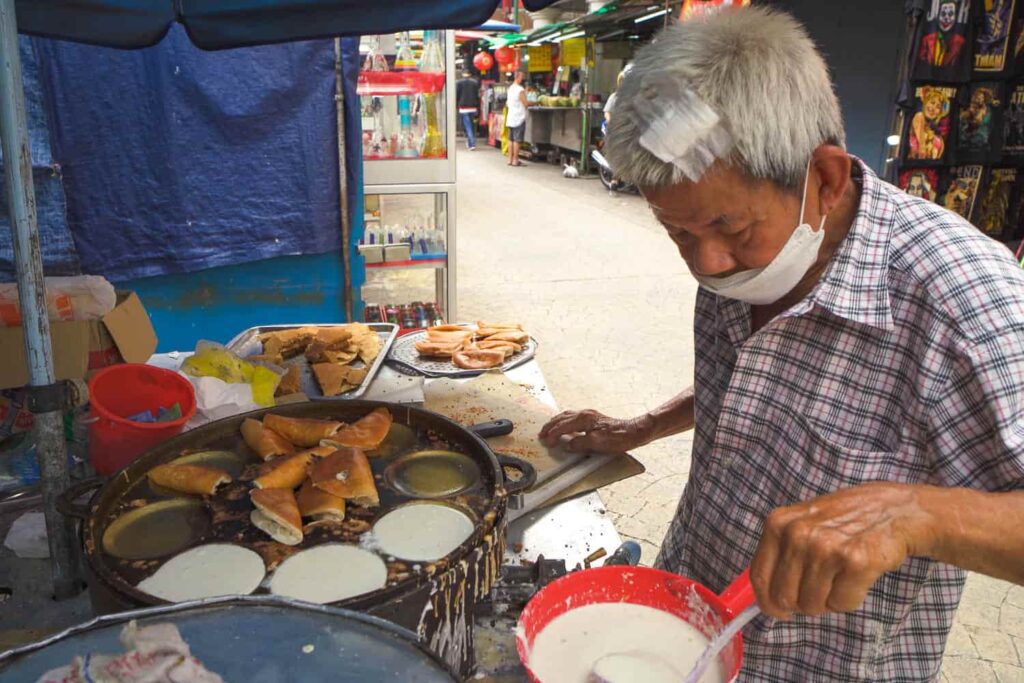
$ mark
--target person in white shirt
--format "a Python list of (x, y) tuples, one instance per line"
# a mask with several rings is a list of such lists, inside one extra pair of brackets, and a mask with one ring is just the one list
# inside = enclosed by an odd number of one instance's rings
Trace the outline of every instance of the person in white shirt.
[(524, 138), (526, 118), (528, 103), (525, 91), (522, 85), (524, 75), (523, 71), (517, 71), (514, 76), (514, 81), (507, 91), (507, 110), (506, 124), (509, 134), (509, 159), (508, 164), (514, 166), (523, 166), (518, 157), (521, 144)]

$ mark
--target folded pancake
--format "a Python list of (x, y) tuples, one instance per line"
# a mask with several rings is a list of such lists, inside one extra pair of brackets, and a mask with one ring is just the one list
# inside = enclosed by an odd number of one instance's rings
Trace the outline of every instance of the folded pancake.
[(368, 335), (365, 335), (357, 339), (355, 343), (359, 358), (368, 366), (372, 364), (379, 354), (381, 349), (381, 343), (377, 334), (371, 331)]
[(267, 413), (263, 420), (263, 425), (295, 445), (307, 448), (319, 445), (320, 440), (332, 436), (342, 427), (343, 423), (337, 421), (306, 418), (291, 418)]
[(304, 351), (314, 338), (315, 331), (308, 328), (299, 328), (288, 330), (282, 330), (261, 334), (260, 339), (264, 345), (264, 353), (267, 353), (268, 345), (273, 348), (285, 358), (289, 358), (298, 355)]
[(475, 332), (475, 339), (485, 339), (500, 332), (505, 331), (500, 329), (494, 328), (478, 328)]
[(280, 463), (275, 463), (271, 470), (254, 480), (254, 484), (257, 488), (266, 489), (293, 489), (297, 487), (306, 479), (309, 467), (315, 457), (307, 451), (281, 459)]
[(526, 344), (530, 336), (525, 332), (517, 330), (503, 330), (487, 336), (486, 341), (509, 341), (521, 345)]
[(293, 444), (275, 432), (265, 427), (260, 421), (250, 418), (246, 418), (241, 425), (240, 431), (246, 444), (263, 460), (276, 456), (293, 454), (295, 450)]
[(283, 355), (279, 354), (260, 354), (247, 357), (245, 360), (255, 362), (261, 362), (280, 366), (283, 362)]
[(476, 344), (478, 348), (487, 350), (490, 349), (496, 349), (505, 351), (507, 356), (521, 351), (522, 347), (518, 344), (507, 341), (485, 339)]
[(476, 324), (479, 329), (515, 330), (523, 330), (521, 323), (506, 323), (486, 322), (477, 320)]
[(470, 330), (461, 329), (457, 331), (435, 331), (428, 329), (427, 334), (427, 340), (435, 342), (461, 343), (472, 337), (474, 332)]
[(288, 367), (286, 374), (282, 377), (275, 393), (275, 396), (282, 396), (300, 392), (301, 390), (301, 368), (297, 365), (292, 365)]
[(445, 359), (450, 360), (453, 353), (463, 346), (461, 341), (451, 342), (440, 342), (428, 340), (423, 340), (415, 343), (415, 347), (420, 356), (430, 358)]
[(377, 448), (387, 436), (393, 421), (392, 415), (387, 408), (381, 407), (375, 409), (362, 418), (338, 431), (329, 441), (340, 446), (370, 450)]
[(310, 472), (310, 477), (316, 488), (359, 505), (374, 507), (379, 504), (379, 497), (368, 459), (360, 449), (343, 447), (331, 455), (314, 463)]
[(300, 489), (297, 495), (297, 501), (301, 516), (305, 518), (344, 520), (345, 516), (345, 499), (333, 495), (314, 486), (311, 480), (307, 479)]
[(301, 542), (303, 538), (301, 518), (294, 492), (289, 489), (253, 489), (250, 493), (250, 499), (256, 509), (251, 512), (250, 519), (255, 526), (269, 535), (275, 540), (286, 545), (295, 545)]
[(467, 329), (463, 326), (452, 324), (445, 324), (439, 325), (431, 326), (427, 328), (428, 332), (432, 331), (439, 332), (464, 331)]
[(154, 468), (147, 473), (148, 479), (153, 483), (164, 488), (179, 492), (200, 495), (212, 495), (219, 485), (231, 482), (232, 478), (228, 472), (218, 468), (198, 465), (182, 464), (164, 464)]
[(458, 351), (453, 354), (452, 359), (453, 363), (457, 366), (464, 369), (475, 370), (489, 369), (502, 365), (505, 360), (505, 351), (494, 349), (485, 349), (471, 348)]

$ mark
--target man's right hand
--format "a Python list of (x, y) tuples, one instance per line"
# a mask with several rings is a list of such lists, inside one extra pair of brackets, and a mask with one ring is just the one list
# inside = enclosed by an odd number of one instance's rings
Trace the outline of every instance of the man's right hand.
[(654, 419), (648, 414), (632, 419), (615, 419), (593, 410), (562, 412), (550, 420), (542, 429), (539, 435), (540, 441), (550, 448), (556, 445), (565, 434), (573, 437), (563, 446), (568, 450), (576, 452), (589, 451), (611, 453), (622, 453), (646, 444), (654, 439)]

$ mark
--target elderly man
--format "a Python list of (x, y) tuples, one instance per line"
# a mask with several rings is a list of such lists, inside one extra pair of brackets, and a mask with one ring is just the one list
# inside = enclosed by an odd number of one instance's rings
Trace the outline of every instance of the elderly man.
[(635, 419), (618, 420), (588, 410), (557, 415), (540, 434), (548, 444), (569, 434), (571, 449), (625, 450), (694, 428), (692, 472), (656, 564), (720, 590), (749, 565), (762, 616), (746, 628), (743, 681), (936, 681), (947, 636), (968, 569), (1024, 583), (1024, 276), (1007, 250), (949, 211), (893, 188), (845, 150), (840, 111), (825, 64), (802, 27), (787, 14), (746, 7), (670, 28), (639, 54), (619, 90), (606, 149), (616, 173), (637, 184), (699, 283), (695, 320), (695, 385), (664, 405)]

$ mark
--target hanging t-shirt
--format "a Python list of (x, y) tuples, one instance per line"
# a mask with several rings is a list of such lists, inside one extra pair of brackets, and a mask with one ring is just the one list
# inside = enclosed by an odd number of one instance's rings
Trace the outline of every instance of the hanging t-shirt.
[(1008, 231), (1012, 232), (1011, 217), (1011, 202), (1016, 185), (1018, 174), (1018, 169), (1011, 167), (997, 167), (990, 170), (984, 190), (981, 194), (981, 198), (977, 216), (974, 222), (981, 231), (995, 238), (1002, 238)]
[(957, 213), (966, 219), (971, 221), (982, 177), (983, 169), (982, 165), (969, 165), (950, 168), (947, 175), (941, 204), (946, 208)]
[(939, 169), (933, 168), (907, 168), (900, 171), (898, 179), (898, 186), (908, 194), (934, 202), (938, 201), (939, 187)]
[(929, 0), (927, 9), (919, 24), (915, 43), (916, 47), (912, 71), (913, 79), (919, 81), (952, 82), (967, 82), (972, 67), (971, 50), (971, 0)]
[(957, 93), (957, 88), (948, 86), (924, 85), (915, 87), (912, 110), (907, 122), (907, 128), (905, 136), (904, 158), (911, 165), (938, 165), (949, 162), (953, 159), (954, 115), (953, 108)]
[(956, 157), (958, 162), (988, 162), (999, 161), (1002, 151), (1004, 98), (1002, 83), (992, 81), (971, 83), (969, 87), (967, 101), (959, 107)]
[(1013, 159), (1024, 160), (1024, 83), (1019, 82), (1010, 84), (1007, 91), (1003, 125), (1003, 145), (1002, 154), (1004, 159)]
[(985, 0), (980, 3), (981, 22), (975, 38), (974, 61), (974, 71), (976, 75), (987, 78), (1002, 76), (1012, 64), (1010, 38), (1016, 0)]

